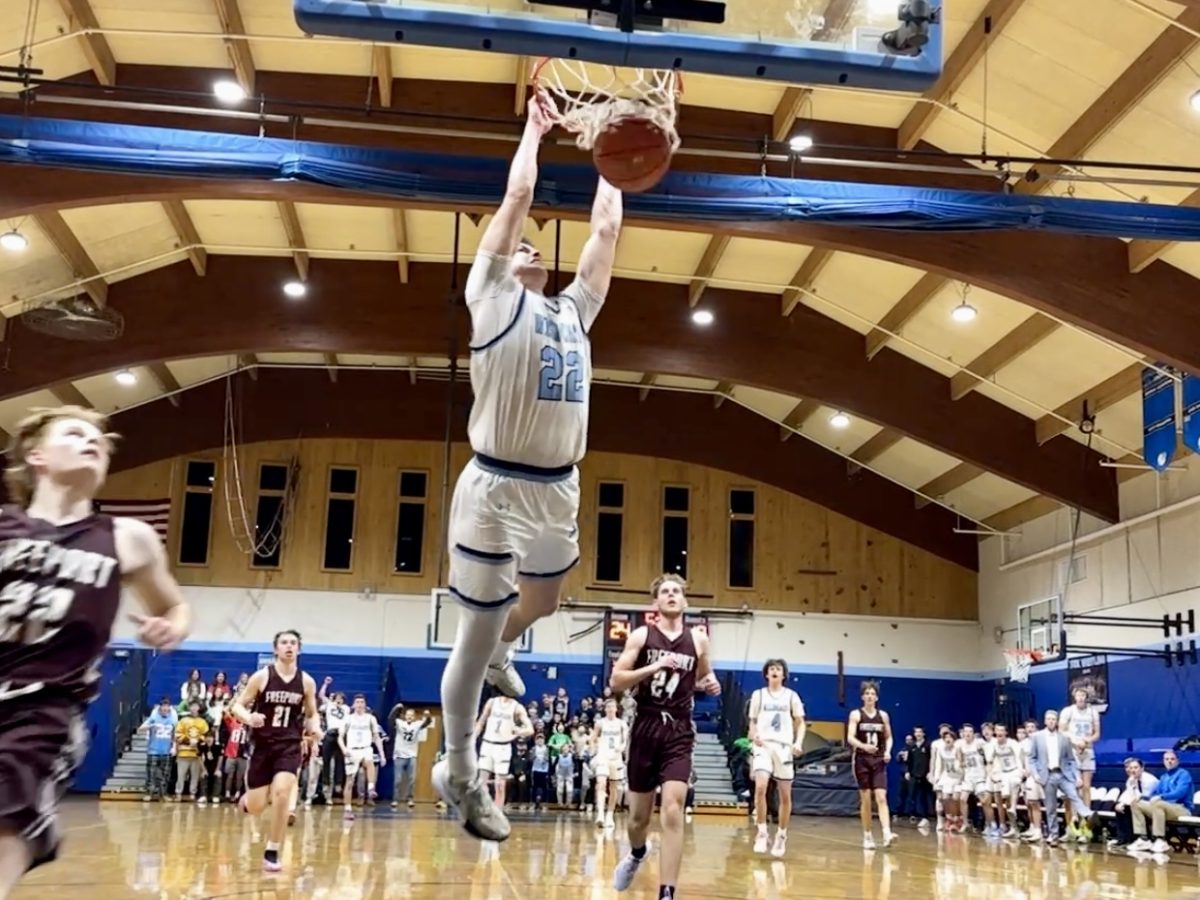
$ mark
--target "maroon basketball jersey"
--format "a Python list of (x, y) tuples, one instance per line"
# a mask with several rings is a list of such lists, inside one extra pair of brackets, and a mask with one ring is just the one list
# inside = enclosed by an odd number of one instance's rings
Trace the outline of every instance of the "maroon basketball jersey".
[(264, 727), (253, 730), (254, 742), (301, 741), (304, 730), (304, 700), (303, 673), (298, 667), (292, 679), (286, 680), (277, 672), (276, 664), (267, 665), (268, 677), (266, 687), (256, 697), (253, 711), (262, 714), (266, 720)]
[(112, 518), (98, 513), (60, 527), (30, 516), (18, 505), (0, 507), (0, 700), (8, 696), (60, 696), (86, 703), (95, 697), (100, 667), (120, 603), (121, 581)]
[(860, 708), (855, 737), (861, 742), (873, 747), (882, 748), (886, 746), (884, 721), (881, 711), (877, 708), (873, 715), (868, 715), (864, 709)]
[(678, 719), (691, 717), (694, 701), (697, 655), (691, 628), (685, 626), (681, 634), (673, 640), (663, 633), (657, 625), (647, 625), (647, 637), (633, 668), (642, 668), (669, 654), (677, 660), (678, 667), (674, 669), (662, 669), (637, 686), (637, 715), (666, 713)]

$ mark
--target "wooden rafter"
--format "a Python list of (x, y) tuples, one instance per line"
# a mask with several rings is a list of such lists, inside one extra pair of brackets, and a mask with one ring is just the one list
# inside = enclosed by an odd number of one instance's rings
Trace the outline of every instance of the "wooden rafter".
[(163, 208), (175, 231), (181, 247), (183, 248), (197, 275), (204, 276), (206, 272), (207, 258), (207, 251), (202, 243), (197, 230), (183, 202), (176, 199), (171, 199), (162, 202)]
[(182, 387), (164, 362), (156, 362), (145, 365), (147, 369), (162, 392), (166, 394), (171, 404), (176, 407), (180, 406), (181, 400), (180, 392)]
[(798, 430), (802, 429), (805, 423), (820, 409), (822, 404), (816, 400), (806, 398), (799, 401), (796, 405), (782, 421), (780, 428), (780, 436), (782, 441), (786, 441)]
[(289, 201), (278, 201), (277, 206), (289, 243), (298, 275), (301, 281), (306, 281), (308, 276), (310, 260), (304, 235), (295, 204)]
[(254, 94), (256, 79), (256, 70), (248, 40), (244, 36), (246, 32), (238, 0), (213, 0), (221, 23), (222, 30), (226, 37), (225, 41), (230, 60), (238, 82), (248, 95)]
[(258, 361), (257, 356), (253, 353), (239, 354), (237, 361), (238, 367), (246, 369), (252, 381), (258, 381)]
[(81, 34), (79, 40), (85, 56), (99, 83), (105, 86), (113, 86), (116, 82), (116, 61), (106, 37), (98, 32), (99, 24), (89, 0), (59, 0), (59, 4), (67, 17), (72, 31), (92, 31), (93, 33)]
[(688, 299), (689, 307), (694, 307), (698, 304), (730, 242), (731, 238), (725, 235), (713, 235), (710, 240), (689, 284), (688, 291)]
[(715, 387), (713, 399), (714, 408), (720, 408), (727, 399), (732, 396), (734, 385), (730, 382), (726, 381), (722, 381)]
[(898, 147), (909, 151), (921, 140), (940, 111), (941, 105), (949, 102), (981, 60), (989, 45), (1011, 20), (1025, 0), (990, 0), (978, 18), (961, 39), (945, 63), (941, 76), (910, 111), (898, 129)]
[(0, 427), (0, 440), (6, 447), (10, 444), (12, 440), (12, 435), (6, 430)]
[(642, 376), (639, 383), (642, 386), (639, 391), (639, 401), (644, 402), (648, 397), (651, 391), (652, 386), (657, 382), (657, 375), (652, 373), (647, 373)]
[(1037, 443), (1041, 445), (1072, 427), (1061, 419), (1077, 422), (1082, 419), (1085, 403), (1090, 414), (1095, 415), (1137, 392), (1141, 389), (1143, 364), (1134, 363), (1058, 407), (1054, 415), (1048, 414), (1036, 420), (1035, 429)]
[(865, 442), (850, 455), (850, 459), (861, 465), (868, 465), (905, 437), (903, 434), (886, 426)]
[(524, 117), (529, 91), (529, 86), (534, 64), (531, 58), (527, 56), (517, 56), (516, 75), (514, 85), (514, 114), (519, 118)]
[(375, 80), (379, 99), (379, 105), (385, 108), (390, 108), (392, 104), (393, 90), (393, 71), (390, 45), (383, 45), (377, 44), (372, 46), (372, 76)]
[[(1159, 240), (1140, 239), (1131, 241), (1128, 245), (1129, 268), (1131, 272), (1140, 272), (1163, 255), (1168, 250), (1173, 246), (1174, 242)], [(1200, 207), (1200, 188), (1190, 194), (1179, 204), (1181, 207), (1194, 208)], [(1195, 1), (1200, 4), (1200, 0)]]
[(1061, 324), (1047, 316), (1036, 312), (981, 353), (967, 365), (965, 370), (957, 373), (951, 378), (950, 390), (952, 399), (958, 400), (973, 390), (982, 381), (991, 378), (994, 374), (1058, 330)]
[(811, 89), (798, 87), (786, 87), (772, 117), (772, 136), (775, 141), (787, 141), (791, 136), (796, 122), (800, 117), (805, 106), (812, 94)]
[[(1079, 159), (1114, 126), (1119, 122), (1178, 65), (1195, 49), (1200, 41), (1192, 32), (1200, 30), (1200, 6), (1184, 9), (1175, 19), (1179, 26), (1169, 25), (1122, 73), (1063, 134), (1046, 153), (1052, 159)], [(1027, 176), (1015, 186), (1016, 193), (1039, 194), (1051, 183), (1049, 179), (1063, 170), (1060, 165), (1040, 164), (1032, 167)]]
[(95, 264), (61, 215), (53, 210), (35, 214), (34, 219), (70, 266), (78, 279), (83, 280), (82, 288), (98, 306), (103, 307), (107, 302), (108, 286)]
[(812, 289), (817, 279), (834, 255), (832, 250), (817, 247), (812, 249), (781, 296), (781, 314), (785, 317), (790, 316), (803, 297), (805, 292)]
[(396, 249), (398, 254), (397, 262), (400, 280), (402, 284), (407, 284), (409, 279), (409, 263), (406, 214), (404, 208), (393, 208), (393, 224)]
[(326, 352), (322, 354), (324, 363), (327, 368), (329, 377), (331, 382), (337, 383), (337, 374), (339, 363), (338, 357), (336, 353)]
[(876, 327), (867, 334), (865, 340), (867, 358), (872, 360), (891, 338), (892, 334), (899, 332), (904, 325), (919, 312), (949, 280), (933, 273), (926, 273), (881, 319)]
[(1008, 531), (1020, 525), (1048, 514), (1060, 508), (1062, 504), (1044, 495), (1035, 495), (986, 519), (984, 524), (999, 531)]
[(984, 470), (968, 463), (960, 463), (941, 475), (918, 488), (919, 494), (914, 498), (917, 508), (923, 508), (931, 501), (926, 498), (940, 499), (951, 492), (963, 486), (983, 474)]
[(48, 386), (48, 389), (61, 404), (80, 406), (86, 408), (92, 408), (92, 404), (72, 382), (66, 381)]

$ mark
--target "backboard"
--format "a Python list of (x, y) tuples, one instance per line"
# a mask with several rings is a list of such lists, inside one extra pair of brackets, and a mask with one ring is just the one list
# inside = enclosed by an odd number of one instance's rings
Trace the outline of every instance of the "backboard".
[(943, 0), (545, 0), (535, 3), (524, 0), (294, 0), (296, 22), (308, 33), (349, 37), (380, 43), (406, 43), (534, 57), (555, 56), (611, 65), (699, 72), (786, 83), (825, 84), (898, 91), (923, 91), (935, 82), (942, 69), (940, 9)]
[(1039, 651), (1042, 655), (1041, 662), (1059, 659), (1065, 655), (1065, 627), (1063, 618), (1061, 594), (1018, 606), (1018, 635), (1017, 646), (1022, 649)]

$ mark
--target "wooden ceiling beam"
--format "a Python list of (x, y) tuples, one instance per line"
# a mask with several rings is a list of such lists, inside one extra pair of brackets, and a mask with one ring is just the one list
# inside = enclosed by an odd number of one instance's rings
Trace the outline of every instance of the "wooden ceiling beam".
[(530, 81), (534, 66), (532, 58), (528, 56), (517, 56), (516, 61), (516, 76), (514, 82), (514, 115), (519, 118), (524, 118), (529, 93)]
[(327, 368), (328, 374), (331, 382), (336, 384), (338, 377), (338, 373), (339, 361), (336, 353), (326, 352), (322, 354), (324, 363)]
[[(1179, 27), (1168, 25), (1163, 31), (1085, 111), (1046, 152), (1047, 157), (1054, 159), (1079, 160), (1196, 48), (1200, 41), (1192, 32), (1200, 31), (1200, 7), (1192, 7), (1182, 11), (1175, 20)], [(1064, 167), (1051, 164), (1037, 164), (1016, 184), (1014, 190), (1022, 194), (1039, 194), (1052, 183), (1051, 178), (1064, 171)]]
[(393, 208), (393, 223), (395, 244), (398, 255), (397, 260), (399, 277), (402, 284), (407, 284), (409, 280), (410, 265), (406, 211), (402, 208)]
[(926, 273), (918, 281), (881, 319), (877, 325), (865, 336), (866, 355), (868, 359), (873, 359), (886, 345), (892, 335), (900, 332), (904, 325), (918, 313), (950, 279), (934, 273)]
[(893, 429), (885, 427), (865, 442), (849, 456), (852, 461), (861, 465), (868, 465), (905, 437), (903, 434)]
[(256, 69), (249, 43), (245, 37), (246, 31), (238, 0), (213, 0), (224, 33), (227, 51), (238, 82), (248, 95), (255, 94), (256, 78)]
[(1085, 403), (1090, 414), (1095, 415), (1141, 390), (1144, 364), (1134, 363), (1058, 407), (1053, 415), (1047, 414), (1037, 420), (1035, 426), (1036, 441), (1040, 445), (1067, 431), (1072, 426), (1061, 420), (1064, 418), (1076, 424), (1082, 420)]
[(813, 247), (781, 296), (781, 315), (788, 318), (802, 300), (805, 292), (813, 289), (817, 279), (833, 257), (834, 251), (823, 248)]
[(924, 136), (944, 105), (949, 103), (982, 58), (989, 46), (1012, 19), (1025, 0), (990, 0), (978, 18), (961, 39), (946, 61), (941, 75), (933, 87), (928, 90), (921, 101), (915, 104), (901, 124), (898, 133), (898, 146), (905, 150), (912, 150)]
[(810, 398), (804, 398), (799, 401), (782, 421), (780, 427), (780, 437), (782, 441), (787, 441), (796, 431), (800, 431), (811, 417), (822, 407), (821, 402)]
[(948, 494), (984, 474), (984, 469), (967, 463), (960, 463), (947, 471), (918, 488), (919, 493), (915, 498), (915, 504), (919, 509), (932, 502), (929, 498), (939, 500)]
[(92, 31), (93, 33), (81, 34), (79, 39), (82, 49), (92, 71), (100, 85), (110, 87), (116, 84), (116, 61), (106, 37), (98, 33), (99, 23), (89, 0), (59, 0), (59, 4), (69, 21), (69, 25), (72, 31)]
[(1028, 522), (1053, 512), (1064, 505), (1053, 499), (1042, 495), (1035, 495), (986, 519), (984, 524), (989, 527), (1001, 532), (1008, 531)]
[(811, 89), (791, 86), (785, 89), (772, 116), (772, 137), (775, 142), (786, 142), (792, 135), (796, 121), (800, 118), (804, 107), (811, 97), (812, 93)]
[(83, 281), (82, 290), (88, 294), (98, 307), (104, 307), (107, 303), (108, 285), (93, 261), (60, 213), (56, 211), (45, 211), (33, 215), (37, 224), (72, 268), (76, 278)]
[(726, 235), (714, 235), (710, 240), (688, 286), (688, 305), (693, 308), (697, 306), (729, 245), (731, 238)]
[(1040, 313), (1036, 312), (980, 354), (961, 371), (952, 376), (950, 384), (952, 399), (959, 400), (974, 389), (982, 381), (988, 380), (1000, 370), (1031, 349), (1059, 329), (1060, 323)]
[(714, 390), (713, 402), (714, 408), (719, 408), (724, 404), (725, 400), (731, 398), (734, 387), (733, 383), (726, 381), (718, 382), (718, 384)]
[(197, 275), (204, 276), (207, 268), (207, 250), (203, 245), (197, 230), (183, 202), (177, 199), (170, 199), (162, 202), (163, 208), (179, 240), (179, 246), (183, 248)]
[(651, 392), (652, 386), (657, 382), (657, 375), (652, 373), (645, 373), (641, 378), (639, 384), (643, 386), (639, 389), (639, 402), (645, 402)]
[[(1140, 272), (1157, 260), (1173, 246), (1175, 242), (1160, 240), (1138, 239), (1128, 243), (1129, 270), (1134, 273)], [(1179, 205), (1183, 207), (1193, 208), (1200, 207), (1200, 188), (1187, 196)], [(1200, 0), (1195, 1), (1200, 4)]]
[(145, 365), (160, 390), (167, 395), (168, 399), (173, 406), (180, 407), (182, 387), (164, 362), (156, 362)]
[(252, 353), (240, 354), (237, 359), (237, 367), (246, 369), (252, 381), (258, 381), (258, 360), (256, 354)]
[(283, 224), (298, 275), (301, 281), (308, 281), (310, 259), (305, 238), (295, 205), (289, 201), (279, 201), (277, 205), (281, 220)]
[(47, 386), (48, 391), (62, 404), (78, 406), (91, 409), (93, 405), (77, 387), (70, 380)]
[(372, 48), (372, 75), (376, 83), (380, 105), (384, 108), (392, 107), (393, 91), (393, 70), (391, 58), (391, 45), (374, 44)]

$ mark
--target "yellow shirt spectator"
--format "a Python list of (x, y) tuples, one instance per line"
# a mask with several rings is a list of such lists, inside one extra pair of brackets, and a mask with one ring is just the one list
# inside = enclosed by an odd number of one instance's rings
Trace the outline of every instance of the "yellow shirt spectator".
[(202, 739), (209, 732), (209, 723), (202, 717), (189, 715), (180, 720), (176, 729), (176, 754), (178, 759), (193, 759), (198, 758)]

